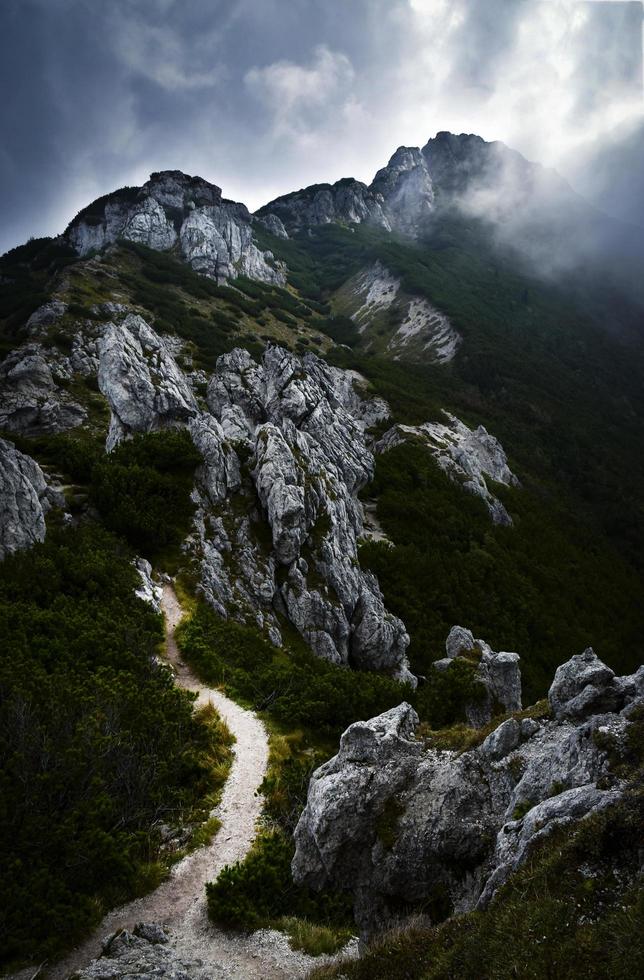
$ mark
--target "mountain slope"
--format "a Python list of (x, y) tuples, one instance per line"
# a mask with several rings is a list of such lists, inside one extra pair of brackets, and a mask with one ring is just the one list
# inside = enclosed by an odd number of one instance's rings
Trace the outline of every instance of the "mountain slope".
[[(47, 626), (57, 616), (57, 582), (79, 605), (75, 643), (89, 682), (104, 669), (85, 604), (100, 606), (106, 577), (93, 569), (101, 554), (125, 590), (137, 555), (175, 577), (192, 603), (182, 651), (206, 680), (261, 710), (289, 736), (264, 790), (274, 835), (261, 835), (248, 860), (211, 893), (211, 910), (222, 921), (252, 924), (300, 914), (347, 929), (346, 902), (293, 888), (289, 871), (295, 823), (304, 805), (309, 775), (351, 723), (387, 712), (405, 699), (432, 730), (471, 718), (481, 676), (472, 660), (443, 671), (445, 638), (457, 621), (490, 640), (490, 649), (522, 653), (524, 701), (544, 697), (556, 666), (591, 644), (618, 674), (631, 674), (641, 663), (644, 501), (644, 349), (637, 328), (638, 304), (608, 279), (587, 289), (582, 275), (558, 281), (527, 266), (520, 248), (464, 203), (511, 170), (531, 221), (545, 197), (578, 222), (568, 233), (585, 235), (590, 212), (561, 184), (507, 149), (472, 138), (441, 134), (422, 149), (400, 148), (368, 187), (350, 179), (289, 194), (252, 216), (210, 183), (172, 171), (153, 175), (144, 187), (117, 191), (82, 210), (59, 240), (32, 242), (0, 258), (2, 487), (0, 493), (0, 545), (9, 557), (4, 568), (33, 590), (19, 619), (11, 619), (11, 585), (3, 584), (9, 644), (24, 650), (24, 675), (55, 677), (63, 705), (73, 702), (72, 679), (56, 669)], [(78, 928), (91, 922), (91, 901), (121, 901), (136, 883), (119, 862), (112, 893), (79, 879), (66, 883), (65, 903), (86, 903)], [(111, 647), (101, 618), (100, 642), (114, 654), (109, 666), (125, 684), (135, 662), (147, 685), (158, 683), (147, 638), (137, 655), (126, 638)], [(8, 956), (56, 947), (42, 916), (33, 931), (12, 919)], [(43, 910), (57, 871), (48, 851), (41, 884), (29, 884)], [(110, 854), (119, 846), (90, 786), (88, 796)], [(74, 570), (73, 545), (97, 534), (96, 555)], [(180, 749), (168, 743), (167, 782), (176, 797)], [(144, 777), (137, 769), (144, 832), (152, 823)], [(10, 699), (27, 697), (11, 668), (3, 678)], [(78, 732), (95, 723), (95, 705), (83, 698)], [(515, 709), (489, 689), (488, 722), (496, 708)], [(100, 880), (103, 855), (92, 854), (92, 882)], [(24, 622), (38, 622), (35, 646), (26, 640)], [(547, 215), (545, 243), (562, 225)], [(64, 752), (43, 715), (44, 736)], [(37, 759), (29, 778), (40, 779)]]

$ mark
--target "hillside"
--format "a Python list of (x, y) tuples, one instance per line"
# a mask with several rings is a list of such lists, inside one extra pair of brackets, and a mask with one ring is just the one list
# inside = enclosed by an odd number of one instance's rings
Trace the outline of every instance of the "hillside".
[[(176, 633), (181, 655), (202, 682), (258, 713), (270, 731), (261, 828), (247, 857), (208, 886), (209, 915), (224, 929), (281, 929), (295, 949), (333, 954), (357, 929), (376, 944), (364, 959), (337, 967), (346, 976), (385, 976), (389, 957), (402, 976), (470, 976), (472, 949), (495, 914), (509, 922), (525, 882), (559, 883), (546, 911), (532, 891), (524, 917), (528, 932), (570, 944), (582, 935), (589, 961), (612, 929), (621, 951), (605, 953), (610, 976), (642, 907), (632, 865), (640, 800), (644, 544), (644, 348), (639, 291), (604, 259), (619, 226), (584, 203), (564, 182), (499, 144), (442, 133), (421, 149), (400, 147), (369, 186), (350, 179), (286, 194), (253, 215), (203, 179), (168, 170), (88, 204), (59, 238), (34, 240), (0, 257), (0, 607), (5, 651), (0, 661), (0, 765), (3, 783), (0, 936), (6, 969), (58, 958), (99, 924), (108, 910), (157, 886), (186, 851), (201, 845), (230, 763), (229, 737), (217, 713), (198, 713), (159, 658), (162, 628), (156, 585), (173, 580), (188, 614)], [(484, 975), (576, 976), (546, 959), (529, 968), (523, 946), (512, 964), (488, 937)], [(580, 896), (584, 878), (599, 883), (583, 893), (584, 913), (560, 932), (557, 909)], [(594, 248), (563, 269), (543, 256), (567, 253), (580, 236)], [(472, 203), (509, 188), (502, 211), (481, 213)], [(411, 930), (377, 945), (384, 933), (415, 915)], [(171, 948), (187, 962), (178, 924), (172, 921)], [(623, 975), (637, 973), (639, 951), (633, 943)], [(445, 799), (444, 824), (425, 823)], [(439, 966), (416, 954), (426, 941)], [(466, 811), (474, 830), (454, 832)]]

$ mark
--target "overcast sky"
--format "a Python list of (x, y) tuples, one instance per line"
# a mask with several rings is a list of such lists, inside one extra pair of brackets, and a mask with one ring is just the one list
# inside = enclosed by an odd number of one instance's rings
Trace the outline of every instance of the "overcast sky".
[(516, 0), (0, 0), (0, 83), (2, 87), (0, 158), (0, 252), (33, 236), (58, 233), (88, 201), (121, 185), (143, 183), (152, 170), (180, 169), (220, 184), (225, 195), (255, 208), (279, 194), (308, 184), (352, 175), (368, 182), (399, 144), (420, 145), (440, 130), (477, 132), (487, 139), (500, 139), (532, 158), (574, 177), (574, 164), (595, 142), (605, 143), (618, 128), (627, 129), (642, 118), (642, 7), (641, 3)]

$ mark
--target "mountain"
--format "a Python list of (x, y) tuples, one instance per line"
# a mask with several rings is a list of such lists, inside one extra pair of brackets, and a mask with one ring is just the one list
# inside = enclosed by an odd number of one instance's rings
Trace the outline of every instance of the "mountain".
[[(400, 147), (368, 186), (352, 179), (306, 188), (272, 201), (254, 215), (203, 179), (168, 170), (88, 204), (57, 239), (33, 240), (0, 258), (0, 614), (7, 653), (0, 659), (0, 745), (4, 791), (0, 932), (7, 965), (59, 957), (97, 925), (105, 911), (151, 888), (179, 857), (208, 837), (204, 821), (231, 765), (229, 736), (216, 712), (193, 713), (191, 697), (164, 667), (161, 607), (187, 610), (175, 642), (200, 683), (240, 701), (270, 724), (271, 752), (261, 783), (264, 823), (252, 847), (207, 890), (211, 918), (228, 928), (279, 927), (307, 948), (337, 949), (356, 926), (371, 939), (413, 914), (432, 951), (447, 942), (462, 912), (469, 930), (513, 914), (513, 891), (530, 871), (549, 883), (552, 834), (561, 864), (554, 909), (574, 900), (586, 879), (602, 883), (584, 894), (583, 917), (547, 918), (535, 896), (524, 911), (526, 926), (568, 949), (583, 935), (594, 951), (612, 926), (621, 937), (639, 900), (632, 875), (641, 745), (644, 499), (644, 350), (639, 293), (615, 272), (610, 240), (639, 262), (623, 228), (578, 197), (564, 181), (504, 146), (441, 132), (421, 148)], [(141, 975), (151, 967), (210, 976), (176, 923), (169, 945), (149, 923), (105, 950), (114, 976)], [(340, 969), (377, 977), (370, 955)], [(452, 951), (465, 963), (472, 952), (464, 939)], [(539, 975), (575, 975), (548, 965)], [(100, 961), (80, 975), (103, 975)]]

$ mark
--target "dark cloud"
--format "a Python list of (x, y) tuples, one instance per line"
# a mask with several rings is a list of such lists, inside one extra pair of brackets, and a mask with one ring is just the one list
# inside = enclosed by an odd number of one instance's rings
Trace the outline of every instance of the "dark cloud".
[[(368, 0), (92, 0), (3, 0), (0, 10), (0, 82), (3, 92), (0, 161), (0, 251), (35, 235), (56, 233), (90, 199), (123, 184), (143, 182), (151, 170), (169, 167), (197, 173), (221, 185), (225, 194), (255, 206), (296, 186), (350, 174), (368, 180), (399, 143), (421, 144), (439, 128), (476, 131), (487, 138), (501, 138), (533, 157), (556, 163), (638, 114), (637, 98), (611, 77), (624, 62), (624, 28), (597, 10), (594, 23), (575, 26), (571, 19), (584, 5), (562, 0)], [(619, 9), (632, 36), (640, 4), (596, 4)], [(530, 19), (547, 7), (546, 28), (530, 29)]]

